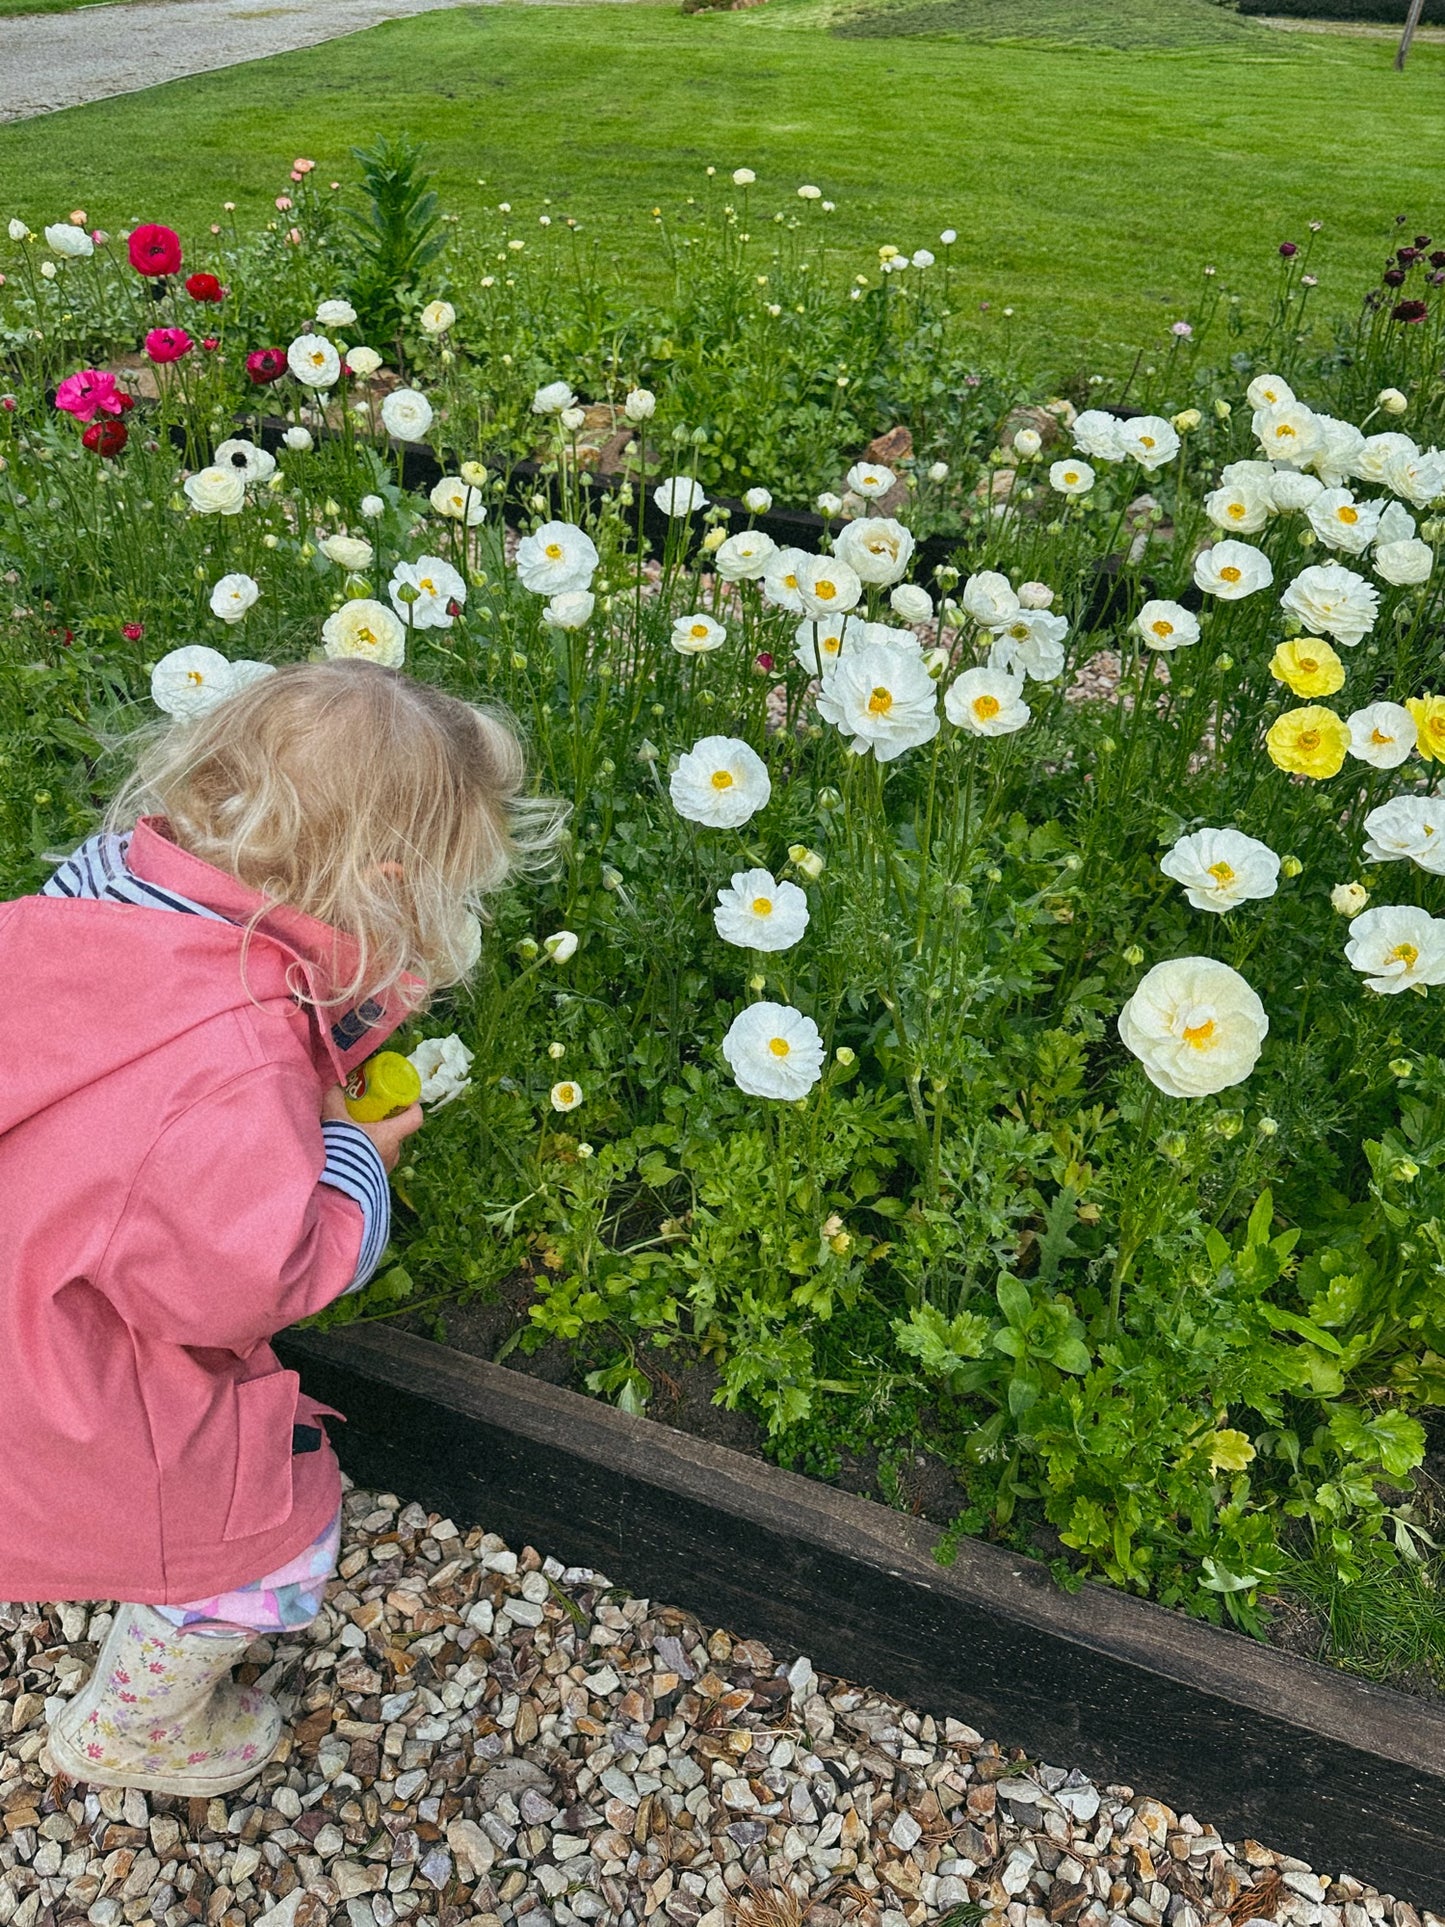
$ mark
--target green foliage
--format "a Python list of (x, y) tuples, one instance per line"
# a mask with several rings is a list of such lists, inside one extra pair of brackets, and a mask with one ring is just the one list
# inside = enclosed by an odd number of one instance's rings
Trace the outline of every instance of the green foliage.
[(1175, 51), (1268, 46), (1261, 32), (1226, 14), (1210, 0), (1110, 0), (1109, 5), (1085, 6), (1074, 0), (874, 0), (850, 8), (834, 19), (831, 32), (849, 38), (952, 35), (971, 40), (1121, 51), (1152, 49)]
[(365, 340), (384, 343), (392, 339), (424, 275), (446, 247), (439, 200), (430, 175), (422, 171), (422, 150), (411, 140), (381, 136), (368, 148), (351, 148), (351, 156), (360, 169), (364, 208), (344, 213), (344, 230), (355, 251), (348, 290)]

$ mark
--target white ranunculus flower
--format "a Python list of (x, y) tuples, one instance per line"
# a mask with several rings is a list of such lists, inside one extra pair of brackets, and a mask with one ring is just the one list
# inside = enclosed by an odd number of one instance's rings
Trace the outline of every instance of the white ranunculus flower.
[(1357, 882), (1337, 884), (1331, 889), (1330, 898), (1332, 907), (1337, 913), (1349, 918), (1354, 918), (1364, 909), (1369, 900), (1370, 892)]
[(693, 477), (675, 476), (665, 479), (653, 492), (653, 502), (668, 517), (681, 517), (708, 507), (708, 500), (701, 486)]
[(803, 554), (795, 569), (797, 591), (805, 615), (826, 618), (853, 608), (862, 596), (862, 585), (856, 572), (841, 555), (822, 556)]
[(732, 178), (733, 184), (737, 186), (746, 186), (755, 183), (756, 175), (753, 170), (745, 167), (739, 167), (733, 171)]
[(382, 356), (372, 347), (365, 345), (358, 345), (347, 349), (346, 364), (354, 376), (365, 378), (375, 373), (382, 365)]
[(819, 676), (824, 674), (839, 655), (848, 638), (847, 629), (857, 619), (850, 616), (825, 620), (803, 619), (795, 633), (795, 659), (810, 675)]
[(752, 514), (766, 514), (774, 504), (771, 491), (759, 486), (748, 488), (742, 499), (744, 507)]
[(320, 553), (339, 566), (353, 572), (363, 570), (370, 566), (374, 555), (373, 545), (366, 539), (342, 534), (333, 534), (322, 539), (317, 545)]
[(1081, 454), (1100, 460), (1113, 462), (1123, 459), (1124, 451), (1120, 434), (1122, 425), (1117, 418), (1103, 410), (1087, 409), (1077, 415), (1071, 426), (1075, 447)]
[(444, 333), (454, 326), (457, 317), (455, 307), (445, 299), (437, 298), (426, 304), (419, 313), (419, 324), (425, 333), (434, 336)]
[(276, 664), (245, 658), (233, 660), (230, 665), (230, 687), (228, 693), (232, 694), (276, 673)]
[(234, 469), (210, 466), (186, 478), (182, 488), (192, 508), (196, 513), (233, 515), (241, 512), (245, 505), (245, 484), (243, 476)]
[(810, 918), (806, 893), (795, 883), (776, 880), (766, 869), (756, 868), (734, 873), (729, 886), (719, 890), (713, 921), (721, 939), (738, 947), (772, 952), (789, 949), (802, 938)]
[(578, 1107), (583, 1101), (582, 1087), (574, 1080), (569, 1079), (560, 1081), (553, 1085), (549, 1094), (549, 1100), (553, 1109), (561, 1113), (567, 1113)]
[(1375, 538), (1383, 506), (1378, 501), (1356, 501), (1350, 491), (1341, 487), (1325, 488), (1308, 507), (1307, 514), (1312, 529), (1326, 547), (1350, 555), (1361, 555)]
[(439, 514), (449, 519), (464, 522), (467, 527), (475, 527), (485, 519), (486, 506), (478, 489), (469, 485), (460, 475), (442, 477), (433, 487), (429, 495), (431, 506)]
[(626, 419), (633, 424), (640, 424), (652, 418), (656, 409), (656, 398), (652, 391), (642, 388), (630, 390), (624, 400), (623, 411)]
[(1417, 728), (1414, 719), (1404, 706), (1388, 701), (1379, 701), (1353, 712), (1346, 720), (1351, 736), (1349, 751), (1351, 755), (1377, 769), (1392, 769), (1405, 762), (1416, 746)]
[(242, 573), (229, 573), (218, 580), (211, 591), (210, 606), (214, 615), (228, 623), (238, 623), (259, 598), (260, 587), (250, 575)]
[(1153, 599), (1144, 603), (1132, 626), (1147, 646), (1167, 652), (1196, 643), (1200, 633), (1198, 618), (1176, 601), (1165, 599)]
[(1363, 852), (1372, 861), (1410, 860), (1432, 875), (1445, 875), (1445, 798), (1406, 794), (1391, 798), (1368, 813), (1364, 820), (1366, 839)]
[(54, 253), (70, 258), (88, 258), (94, 254), (94, 243), (90, 234), (83, 228), (67, 223), (60, 223), (46, 226), (43, 233), (46, 241)]
[(834, 554), (848, 563), (863, 584), (887, 586), (898, 582), (906, 571), (914, 551), (915, 541), (911, 531), (890, 517), (861, 516), (843, 526), (834, 542)]
[(1159, 863), (1162, 873), (1183, 886), (1187, 900), (1197, 910), (1225, 913), (1247, 900), (1268, 898), (1277, 892), (1281, 860), (1266, 844), (1230, 828), (1208, 828), (1181, 837)]
[(282, 437), (284, 445), (293, 452), (308, 452), (314, 448), (314, 439), (309, 430), (302, 426), (294, 425), (285, 430)]
[(928, 479), (935, 483), (940, 483), (947, 478), (950, 472), (949, 464), (942, 460), (937, 460), (929, 465), (927, 472)]
[(1311, 466), (1328, 489), (1336, 489), (1354, 474), (1354, 467), (1365, 440), (1363, 433), (1354, 424), (1318, 413), (1314, 419), (1321, 438), (1320, 446), (1312, 459)]
[(1376, 545), (1373, 561), (1374, 572), (1391, 586), (1411, 586), (1426, 582), (1433, 570), (1435, 553), (1427, 544), (1415, 538)]
[(726, 627), (703, 611), (678, 616), (672, 624), (671, 645), (676, 652), (683, 655), (697, 655), (709, 653), (722, 647), (727, 639)]
[(879, 622), (871, 622), (855, 614), (849, 614), (843, 622), (843, 639), (845, 648), (861, 647), (865, 645), (881, 645), (906, 651), (912, 656), (921, 657), (921, 640), (912, 629), (892, 626)]
[(835, 518), (841, 513), (843, 506), (841, 498), (833, 491), (824, 491), (816, 497), (814, 506), (820, 514), (829, 519)]
[(932, 251), (925, 248), (921, 248), (914, 251), (910, 258), (913, 266), (925, 269), (935, 264), (936, 258)]
[(744, 530), (727, 538), (715, 552), (714, 565), (719, 576), (723, 581), (756, 580), (762, 577), (770, 559), (776, 552), (777, 546), (771, 537), (761, 530)]
[(1075, 458), (1066, 458), (1054, 462), (1049, 469), (1049, 485), (1057, 492), (1069, 498), (1076, 498), (1087, 494), (1094, 485), (1096, 478), (1095, 471), (1088, 462)]
[(1031, 580), (1019, 584), (1016, 593), (1020, 605), (1024, 610), (1038, 611), (1051, 609), (1055, 599), (1055, 590), (1043, 582)]
[(1377, 547), (1415, 539), (1418, 531), (1415, 519), (1399, 501), (1391, 500), (1384, 505), (1376, 530), (1375, 541)]
[(798, 569), (809, 560), (806, 552), (795, 547), (785, 547), (773, 551), (766, 559), (762, 579), (764, 597), (772, 604), (794, 614), (804, 614), (804, 605), (798, 587)]
[(243, 438), (231, 438), (220, 443), (215, 450), (212, 459), (212, 466), (236, 472), (247, 486), (267, 482), (275, 473), (277, 464), (273, 455), (250, 440)]
[(1242, 1082), (1254, 1069), (1270, 1024), (1259, 997), (1241, 975), (1223, 963), (1203, 957), (1185, 957), (1162, 962), (1147, 972), (1118, 1016), (1118, 1030), (1125, 1047), (1138, 1058), (1151, 1082), (1169, 1097), (1195, 1097), (1211, 1094)]
[(897, 480), (894, 471), (882, 465), (858, 461), (848, 470), (846, 478), (847, 487), (866, 499), (873, 499), (886, 494)]
[(1253, 533), (1265, 527), (1269, 520), (1272, 503), (1269, 495), (1263, 488), (1223, 485), (1210, 492), (1204, 499), (1205, 514), (1214, 525), (1227, 533)]
[(315, 313), (315, 319), (325, 327), (350, 327), (357, 319), (356, 311), (349, 301), (337, 298), (324, 301), (319, 304)]
[(1294, 467), (1307, 466), (1323, 447), (1324, 437), (1313, 412), (1302, 404), (1292, 401), (1256, 410), (1252, 420), (1252, 431), (1258, 439), (1265, 454), (1273, 462)]
[(591, 538), (580, 528), (570, 523), (549, 521), (521, 540), (516, 557), (517, 574), (524, 587), (536, 593), (550, 597), (589, 587), (599, 561), (598, 552)]
[(1018, 597), (1005, 576), (996, 571), (986, 570), (970, 576), (964, 584), (960, 598), (963, 608), (976, 623), (987, 628), (1003, 627), (1014, 619), (1020, 607)]
[(1280, 513), (1307, 511), (1324, 490), (1324, 484), (1316, 475), (1300, 470), (1281, 469), (1274, 472), (1267, 486), (1267, 495), (1271, 506)]
[(432, 405), (420, 391), (409, 389), (397, 389), (383, 398), (380, 411), (383, 425), (389, 435), (397, 440), (416, 442), (424, 438), (433, 421)]
[(542, 622), (549, 627), (571, 631), (583, 628), (591, 618), (595, 608), (595, 596), (589, 590), (574, 590), (553, 595), (542, 612)]
[(1345, 949), (1346, 959), (1355, 970), (1363, 974), (1369, 988), (1385, 995), (1445, 982), (1445, 922), (1414, 906), (1384, 906), (1360, 912), (1351, 922)]
[(909, 623), (923, 623), (931, 620), (933, 613), (933, 602), (927, 591), (915, 584), (901, 583), (892, 589), (890, 596), (890, 606), (903, 621)]
[(470, 1070), (474, 1054), (455, 1034), (423, 1040), (407, 1057), (422, 1080), (420, 1103), (438, 1109), (470, 1087)]
[(764, 762), (748, 744), (738, 739), (719, 736), (702, 737), (681, 757), (669, 780), (669, 793), (674, 806), (683, 818), (714, 828), (738, 828), (769, 802), (772, 787)]
[(914, 643), (913, 651), (874, 641), (847, 647), (826, 671), (817, 698), (818, 712), (847, 738), (854, 753), (871, 753), (883, 764), (932, 739), (940, 731), (936, 687)]
[(565, 380), (558, 380), (537, 388), (531, 406), (532, 412), (542, 415), (558, 415), (577, 405), (577, 397)]
[(1396, 454), (1384, 462), (1384, 481), (1393, 493), (1420, 509), (1425, 509), (1445, 494), (1445, 451), (1426, 449), (1410, 455)]
[(386, 505), (383, 498), (374, 494), (368, 494), (361, 499), (360, 506), (360, 513), (367, 519), (380, 519), (385, 513)]
[(390, 600), (399, 617), (414, 628), (450, 629), (455, 616), (466, 601), (467, 589), (463, 576), (440, 556), (423, 555), (413, 563), (399, 561), (395, 566), (389, 585)]
[(181, 718), (195, 717), (208, 711), (233, 691), (232, 666), (219, 652), (207, 647), (192, 645), (172, 650), (156, 664), (151, 676), (150, 691), (156, 706), (169, 715)]
[(1056, 680), (1065, 667), (1064, 641), (1070, 628), (1067, 619), (1042, 610), (1021, 609), (1009, 624), (996, 630), (988, 659), (990, 667), (1045, 683)]
[(1179, 452), (1180, 438), (1170, 422), (1161, 417), (1147, 415), (1125, 420), (1119, 424), (1119, 443), (1125, 455), (1132, 456), (1147, 473), (1153, 473), (1172, 459)]
[(574, 435), (580, 431), (586, 422), (586, 412), (579, 405), (563, 410), (558, 418), (560, 424), (565, 431)]
[(1356, 456), (1353, 471), (1357, 479), (1379, 485), (1386, 482), (1386, 467), (1393, 459), (1414, 459), (1420, 452), (1416, 443), (1410, 436), (1398, 431), (1386, 431), (1366, 437)]
[(1310, 633), (1327, 635), (1343, 646), (1355, 647), (1372, 628), (1379, 608), (1379, 593), (1367, 579), (1335, 562), (1305, 568), (1285, 590), (1280, 600), (1285, 611), (1295, 616)]
[(405, 654), (405, 630), (390, 608), (373, 599), (356, 599), (347, 601), (322, 624), (323, 652), (329, 658), (355, 658), (376, 662), (391, 668), (401, 668)]
[(1031, 459), (1039, 453), (1042, 447), (1042, 437), (1036, 430), (1027, 427), (1016, 430), (1013, 436), (1013, 447), (1016, 454), (1024, 459)]
[(1388, 414), (1397, 416), (1407, 412), (1409, 403), (1407, 395), (1395, 387), (1386, 387), (1377, 393), (1376, 406)]
[(810, 1093), (821, 1074), (824, 1056), (823, 1040), (814, 1021), (790, 1006), (765, 1001), (749, 1005), (734, 1019), (723, 1040), (722, 1049), (739, 1089), (751, 1096), (794, 1102)]
[(1236, 600), (1269, 586), (1273, 580), (1273, 570), (1268, 558), (1262, 551), (1250, 545), (1225, 538), (1199, 554), (1195, 561), (1193, 579), (1201, 590), (1225, 600)]
[(304, 385), (319, 390), (330, 388), (339, 379), (341, 364), (339, 352), (330, 340), (320, 334), (306, 333), (293, 340), (287, 351), (288, 366), (294, 377)]
[(1032, 712), (1022, 698), (1023, 679), (989, 666), (964, 670), (949, 686), (944, 695), (944, 712), (951, 722), (975, 735), (992, 737), (1016, 732), (1028, 723)]
[(1294, 392), (1282, 378), (1266, 373), (1255, 377), (1247, 387), (1246, 396), (1251, 408), (1257, 410), (1275, 406), (1287, 405), (1295, 401)]
[(12, 217), (8, 223), (8, 234), (11, 241), (23, 242), (29, 238), (30, 232), (26, 223), (22, 219)]
[(1272, 483), (1279, 472), (1271, 462), (1253, 458), (1233, 460), (1221, 469), (1217, 486), (1241, 489), (1256, 493), (1268, 494)]

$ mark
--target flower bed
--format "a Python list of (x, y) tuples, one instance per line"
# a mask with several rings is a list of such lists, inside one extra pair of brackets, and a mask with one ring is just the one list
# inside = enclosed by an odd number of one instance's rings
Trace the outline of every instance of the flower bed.
[[(830, 1476), (844, 1450), (877, 1453), (884, 1485), (927, 1446), (963, 1488), (955, 1528), (1043, 1551), (1069, 1584), (1085, 1573), (1255, 1631), (1281, 1582), (1418, 1584), (1434, 1546), (1422, 1414), (1445, 1395), (1445, 1063), (1434, 762), (1445, 752), (1435, 514), (1445, 488), (1437, 299), (1445, 253), (1403, 236), (1355, 319), (1312, 333), (1310, 248), (1286, 243), (1255, 333), (1208, 279), (1126, 406), (1031, 396), (975, 368), (932, 250), (835, 268), (785, 221), (764, 282), (739, 241), (752, 178), (696, 219), (713, 252), (688, 256), (689, 305), (608, 336), (610, 297), (484, 275), (444, 251), (446, 230), (409, 157), (368, 155), (369, 228), (298, 161), (282, 231), (185, 248), (158, 224), (101, 244), (77, 221), (12, 236), (0, 317), (12, 391), (0, 416), (1, 558), (13, 596), (5, 865), (16, 889), (88, 826), (115, 731), (161, 707), (182, 718), (278, 662), (317, 652), (366, 655), (514, 710), (530, 738), (538, 785), (575, 809), (561, 868), (504, 895), (469, 990), (415, 1028), (439, 1111), (395, 1180), (404, 1208), (392, 1267), (332, 1319), (438, 1307), (530, 1278), (520, 1346), (565, 1343), (591, 1391), (640, 1412), (681, 1363), (701, 1361), (787, 1464)], [(631, 426), (608, 484), (595, 480), (580, 391)], [(803, 545), (767, 533), (786, 486), (816, 519)], [(864, 454), (873, 435), (905, 425), (894, 466)], [(953, 559), (920, 567), (925, 538), (946, 538)], [(154, 398), (120, 368), (141, 351)]]

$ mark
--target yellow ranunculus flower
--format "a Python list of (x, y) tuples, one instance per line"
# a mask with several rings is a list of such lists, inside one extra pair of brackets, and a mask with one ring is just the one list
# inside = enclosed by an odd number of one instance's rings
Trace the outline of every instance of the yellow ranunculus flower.
[(1415, 722), (1417, 730), (1417, 750), (1423, 760), (1445, 760), (1445, 695), (1427, 694), (1421, 697), (1407, 699), (1404, 705)]
[(1310, 705), (1283, 713), (1268, 730), (1266, 744), (1271, 759), (1280, 769), (1317, 779), (1332, 777), (1340, 771), (1351, 740), (1348, 725), (1331, 710), (1322, 706)]
[(1318, 697), (1333, 694), (1343, 686), (1345, 679), (1343, 663), (1331, 645), (1322, 639), (1306, 636), (1294, 641), (1282, 643), (1276, 650), (1270, 664), (1270, 670), (1274, 679), (1286, 684), (1295, 696)]

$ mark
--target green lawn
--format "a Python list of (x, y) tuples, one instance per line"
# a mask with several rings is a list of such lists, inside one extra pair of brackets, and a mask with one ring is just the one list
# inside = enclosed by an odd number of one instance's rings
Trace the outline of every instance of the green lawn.
[[(1203, 263), (1259, 292), (1277, 240), (1301, 237), (1311, 217), (1325, 222), (1317, 261), (1324, 309), (1353, 309), (1396, 213), (1445, 229), (1436, 153), (1445, 97), (1445, 48), (1418, 46), (1406, 76), (1395, 75), (1387, 43), (1276, 34), (1221, 17), (1231, 40), (1201, 52), (1053, 50), (936, 39), (923, 46), (822, 33), (818, 6), (781, 0), (750, 12), (683, 16), (673, 6), (472, 8), (402, 20), (316, 48), (0, 129), (1, 214), (21, 213), (36, 227), (79, 205), (108, 227), (136, 218), (173, 221), (199, 239), (228, 198), (246, 215), (268, 209), (295, 154), (313, 155), (324, 175), (348, 171), (348, 147), (388, 129), (425, 139), (452, 207), (508, 200), (516, 218), (572, 212), (645, 276), (651, 210), (704, 190), (704, 168), (754, 167), (753, 219), (798, 206), (792, 190), (808, 180), (837, 202), (835, 237), (864, 257), (885, 240), (913, 250), (953, 226), (970, 296), (1015, 308), (1014, 326), (1043, 363), (1119, 361), (1126, 344), (1155, 341), (1196, 292)], [(1212, 29), (1220, 16), (1202, 0), (1156, 0), (1154, 14), (1197, 9)], [(1020, 1), (1037, 18), (1046, 0)]]
[(867, 0), (846, 2), (835, 18), (833, 31), (855, 37), (946, 34), (996, 42), (1112, 50), (1194, 50), (1213, 46), (1261, 51), (1259, 41), (1269, 30), (1209, 0), (1108, 0), (1108, 4), (1088, 5), (1075, 0)]

